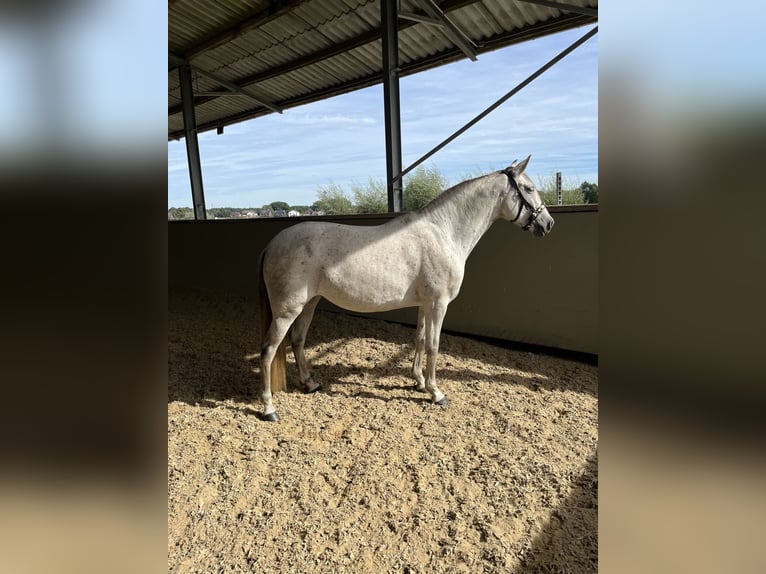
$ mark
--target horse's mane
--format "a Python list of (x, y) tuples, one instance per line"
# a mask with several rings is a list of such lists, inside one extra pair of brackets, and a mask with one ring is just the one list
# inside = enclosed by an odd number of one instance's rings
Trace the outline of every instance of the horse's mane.
[(482, 181), (496, 173), (494, 172), (463, 181), (443, 191), (427, 204), (417, 211), (424, 214), (433, 214), (447, 207), (451, 209), (458, 208), (467, 209), (478, 200), (480, 195), (477, 191), (482, 188)]

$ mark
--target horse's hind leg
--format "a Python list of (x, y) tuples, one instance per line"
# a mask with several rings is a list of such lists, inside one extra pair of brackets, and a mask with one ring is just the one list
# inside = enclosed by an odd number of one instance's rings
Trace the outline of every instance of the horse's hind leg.
[(273, 319), (265, 335), (261, 351), (261, 369), (262, 391), (262, 399), (264, 410), (262, 417), (264, 420), (277, 421), (278, 417), (272, 401), (271, 380), (272, 363), (279, 347), (282, 342), (295, 318), (294, 316), (281, 316)]
[(307, 332), (313, 318), (314, 312), (321, 297), (317, 296), (309, 301), (304, 308), (293, 324), (290, 330), (290, 337), (293, 351), (299, 373), (301, 382), (307, 392), (313, 392), (320, 389), (321, 385), (313, 381), (310, 374), (307, 361), (305, 357), (304, 349)]
[(415, 354), (412, 367), (412, 375), (417, 382), (416, 390), (426, 392), (425, 378), (423, 374), (423, 357), (425, 346), (425, 310), (420, 306), (418, 313), (415, 342)]

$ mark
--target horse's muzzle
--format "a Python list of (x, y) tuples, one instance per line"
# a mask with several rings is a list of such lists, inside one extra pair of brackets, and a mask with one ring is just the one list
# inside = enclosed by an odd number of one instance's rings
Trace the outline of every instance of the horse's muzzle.
[(533, 232), (535, 236), (541, 237), (545, 235), (550, 232), (553, 227), (554, 223), (553, 218), (549, 218), (543, 222), (536, 221), (533, 227)]

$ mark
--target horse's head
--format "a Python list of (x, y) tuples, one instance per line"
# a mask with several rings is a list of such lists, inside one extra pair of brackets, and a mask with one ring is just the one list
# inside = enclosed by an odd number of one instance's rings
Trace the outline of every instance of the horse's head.
[(544, 236), (552, 229), (554, 221), (547, 209), (534, 185), (524, 172), (531, 157), (531, 155), (520, 163), (514, 161), (512, 165), (502, 171), (509, 179), (510, 189), (506, 195), (501, 207), (501, 217), (515, 223), (525, 231), (532, 229), (535, 235)]

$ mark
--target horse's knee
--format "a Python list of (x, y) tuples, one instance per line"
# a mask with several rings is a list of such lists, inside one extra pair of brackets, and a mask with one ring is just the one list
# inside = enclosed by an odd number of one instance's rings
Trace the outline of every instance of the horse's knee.
[(264, 343), (261, 348), (261, 359), (263, 362), (270, 361), (273, 357), (275, 353), (276, 347), (267, 343)]

